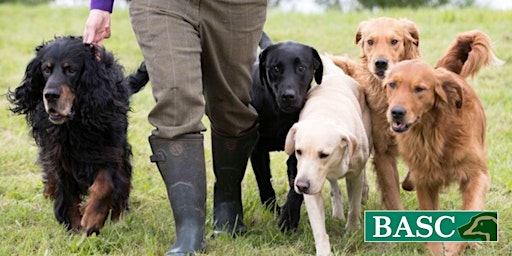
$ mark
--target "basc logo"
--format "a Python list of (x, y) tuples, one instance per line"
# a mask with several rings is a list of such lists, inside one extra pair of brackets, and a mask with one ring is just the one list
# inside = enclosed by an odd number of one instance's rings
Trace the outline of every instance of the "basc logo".
[(497, 211), (364, 211), (364, 218), (365, 225), (364, 230), (364, 236), (365, 242), (467, 242), (472, 241), (493, 242), (497, 242), (498, 224), (498, 215)]

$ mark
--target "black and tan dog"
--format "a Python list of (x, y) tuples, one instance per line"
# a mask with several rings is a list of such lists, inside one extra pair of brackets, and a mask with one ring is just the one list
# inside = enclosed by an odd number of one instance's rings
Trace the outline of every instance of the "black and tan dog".
[[(44, 195), (54, 200), (54, 210), (56, 219), (70, 230), (77, 232), (82, 231), (89, 235), (93, 233), (99, 233), (109, 215), (114, 222), (128, 206), (132, 172), (131, 159), (131, 148), (127, 140), (129, 96), (141, 89), (146, 84), (145, 65), (138, 72), (129, 77), (124, 77), (121, 65), (116, 62), (112, 53), (98, 46), (83, 45), (81, 37), (60, 37), (36, 47), (36, 55), (27, 66), (24, 78), (20, 86), (8, 93), (8, 98), (12, 105), (11, 112), (18, 114), (23, 114), (31, 128), (31, 133), (39, 149), (38, 161), (41, 166), (45, 185)], [(82, 199), (88, 195), (87, 203), (83, 204)]]

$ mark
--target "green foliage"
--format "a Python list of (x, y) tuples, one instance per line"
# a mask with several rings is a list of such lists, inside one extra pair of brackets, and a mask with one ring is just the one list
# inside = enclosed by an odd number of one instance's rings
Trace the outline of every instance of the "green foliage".
[[(108, 222), (100, 236), (70, 235), (55, 219), (51, 202), (42, 196), (42, 184), (37, 159), (37, 149), (28, 134), (28, 128), (23, 117), (12, 115), (8, 110), (9, 105), (4, 96), (0, 97), (0, 143), (3, 147), (0, 156), (0, 255), (163, 255), (176, 238), (172, 216), (163, 182), (155, 166), (149, 162), (150, 149), (146, 139), (152, 129), (147, 120), (147, 115), (154, 103), (150, 86), (132, 97), (132, 111), (130, 115), (129, 140), (133, 147), (134, 178), (129, 211), (118, 223)], [(477, 9), (446, 10), (421, 8), (417, 9), (389, 9), (370, 12), (330, 12), (312, 15), (285, 13), (269, 9), (265, 30), (274, 42), (293, 40), (314, 46), (320, 52), (347, 56), (355, 60), (359, 58), (359, 49), (354, 43), (355, 30), (360, 21), (379, 16), (404, 17), (413, 20), (419, 27), (422, 58), (433, 65), (458, 33), (474, 29), (485, 31), (493, 41), (496, 55), (507, 62), (504, 66), (484, 68), (470, 83), (474, 87), (484, 106), (487, 118), (488, 165), (492, 184), (487, 198), (487, 208), (499, 211), (499, 243), (481, 243), (481, 250), (469, 249), (464, 255), (512, 255), (512, 153), (512, 93), (510, 89), (512, 82), (512, 11), (497, 11)], [(0, 96), (19, 85), (28, 62), (33, 56), (35, 46), (58, 35), (81, 35), (88, 13), (88, 7), (60, 8), (41, 5), (30, 7), (24, 5), (2, 4), (0, 8)], [(234, 239), (224, 237), (212, 239), (212, 206), (214, 176), (212, 170), (210, 141), (206, 138), (205, 145), (208, 184), (207, 219), (206, 227), (208, 247), (204, 255), (311, 255), (315, 254), (314, 241), (304, 206), (298, 232), (284, 235), (279, 231), (275, 217), (263, 209), (260, 203), (255, 179), (249, 164), (243, 184), (244, 219), (250, 231), (247, 235)], [(324, 192), (327, 227), (334, 255), (428, 255), (421, 243), (364, 243), (362, 231), (349, 233), (344, 230), (344, 222), (331, 218), (327, 186)], [(142, 59), (130, 22), (127, 9), (115, 9), (112, 20), (112, 37), (104, 42), (106, 48), (113, 51), (127, 72), (135, 71)], [(274, 186), (280, 203), (284, 202), (288, 188), (286, 173), (286, 155), (282, 152), (271, 153)], [(440, 196), (441, 209), (459, 210), (461, 200), (457, 188), (453, 186)], [(370, 187), (370, 198), (363, 210), (382, 209), (372, 168), (369, 164), (367, 169)], [(401, 198), (406, 209), (417, 209), (415, 193), (402, 192)], [(406, 167), (401, 164), (399, 168), (403, 179)]]

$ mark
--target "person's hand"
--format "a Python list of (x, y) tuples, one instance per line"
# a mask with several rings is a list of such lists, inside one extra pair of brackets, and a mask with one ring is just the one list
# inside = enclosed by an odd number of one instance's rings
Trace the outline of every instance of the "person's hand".
[(109, 12), (97, 9), (91, 9), (88, 18), (85, 25), (85, 29), (83, 35), (83, 43), (90, 44), (101, 45), (104, 38), (109, 38), (111, 34), (111, 17)]

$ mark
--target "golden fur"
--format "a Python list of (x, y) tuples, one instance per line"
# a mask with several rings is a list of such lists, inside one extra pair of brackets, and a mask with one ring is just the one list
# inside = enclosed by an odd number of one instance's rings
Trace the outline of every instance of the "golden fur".
[[(347, 58), (334, 56), (333, 61), (349, 75), (353, 77), (364, 87), (371, 116), (374, 153), (374, 165), (377, 176), (377, 181), (381, 194), (381, 198), (386, 209), (404, 209), (400, 200), (399, 179), (396, 161), (398, 150), (394, 136), (388, 127), (386, 118), (387, 102), (386, 93), (382, 86), (382, 81), (387, 70), (403, 60), (419, 58), (419, 30), (412, 21), (405, 19), (397, 19), (382, 17), (361, 22), (356, 32), (355, 43), (361, 47), (361, 54), (360, 63), (353, 62)], [(412, 185), (404, 180), (403, 186), (409, 190), (412, 189)], [(386, 63), (385, 67), (381, 63)]]
[[(470, 31), (457, 36), (455, 41), (438, 63), (435, 69), (420, 60), (410, 60), (401, 62), (391, 69), (384, 82), (387, 93), (389, 107), (387, 113), (387, 117), (392, 129), (396, 134), (400, 154), (409, 168), (410, 178), (416, 189), (418, 203), (421, 210), (439, 210), (439, 194), (442, 188), (457, 182), (462, 196), (462, 210), (484, 210), (485, 200), (490, 183), (490, 179), (486, 163), (486, 148), (485, 139), (486, 121), (483, 107), (474, 90), (464, 79), (477, 73), (480, 68), (497, 60), (491, 50), (489, 38), (484, 33), (477, 31)], [(426, 243), (427, 247), (433, 255), (458, 255), (464, 251), (467, 243), (446, 243), (444, 253), (442, 243)]]

